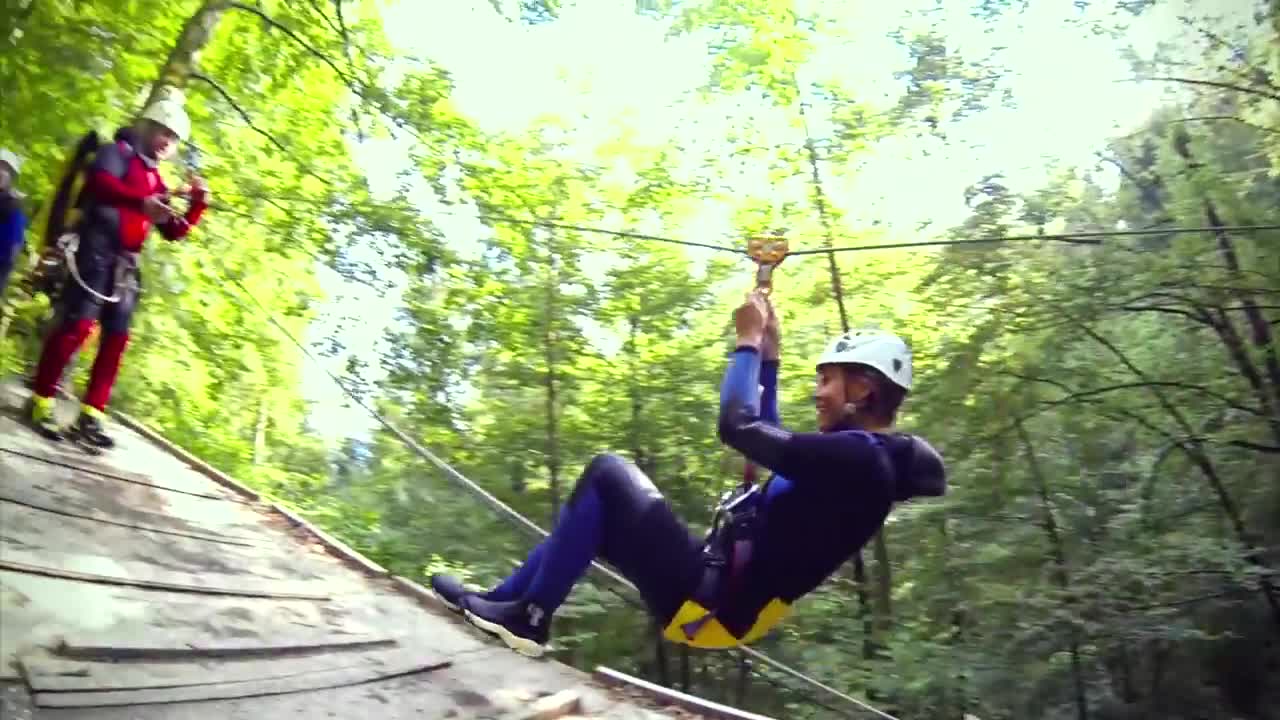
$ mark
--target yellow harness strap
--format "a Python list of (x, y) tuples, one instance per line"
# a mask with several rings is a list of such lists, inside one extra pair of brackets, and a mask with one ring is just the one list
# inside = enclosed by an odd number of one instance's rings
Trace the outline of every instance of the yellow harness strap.
[(689, 638), (682, 629), (683, 625), (695, 622), (707, 616), (709, 612), (705, 607), (692, 600), (686, 600), (665, 628), (663, 634), (664, 638), (671, 642), (701, 649), (724, 649), (751, 643), (762, 637), (789, 615), (792, 606), (775, 597), (761, 610), (751, 628), (740, 639), (733, 636), (717, 619), (713, 617), (705, 621), (693, 637)]

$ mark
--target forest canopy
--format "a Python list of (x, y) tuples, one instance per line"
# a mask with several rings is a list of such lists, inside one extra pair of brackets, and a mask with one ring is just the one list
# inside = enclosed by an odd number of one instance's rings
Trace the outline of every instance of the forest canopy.
[[(716, 393), (733, 339), (730, 313), (753, 279), (745, 239), (781, 228), (796, 252), (774, 274), (782, 331), (782, 422), (812, 430), (813, 361), (827, 340), (852, 327), (886, 328), (912, 344), (917, 379), (897, 426), (926, 438), (945, 456), (952, 485), (947, 497), (899, 505), (883, 532), (756, 649), (901, 718), (1280, 719), (1280, 352), (1273, 329), (1280, 305), (1280, 6), (1273, 2), (1115, 2), (720, 0), (386, 2), (181, 0), (164, 6), (118, 0), (12, 0), (0, 8), (0, 144), (25, 160), (17, 185), (29, 214), (39, 221), (75, 140), (127, 124), (160, 87), (181, 88), (194, 124), (191, 142), (215, 199), (188, 243), (147, 243), (146, 290), (113, 402), (215, 466), (298, 512), (397, 574), (419, 579), (446, 568), (480, 584), (495, 582), (528, 552), (532, 539), (403, 442), (409, 438), (536, 523), (548, 528), (586, 460), (604, 449), (624, 454), (648, 473), (695, 529), (705, 528), (714, 498), (742, 478), (742, 460), (716, 437)], [(603, 664), (757, 712), (787, 718), (871, 716), (765, 666), (746, 671), (739, 655), (669, 648), (618, 588), (596, 578), (578, 587), (557, 621), (555, 658), (583, 668)], [(13, 282), (0, 318), (0, 371), (28, 377), (51, 314), (48, 299)], [(18, 266), (23, 275), (41, 250), (38, 221)], [(162, 170), (179, 184), (183, 161)]]

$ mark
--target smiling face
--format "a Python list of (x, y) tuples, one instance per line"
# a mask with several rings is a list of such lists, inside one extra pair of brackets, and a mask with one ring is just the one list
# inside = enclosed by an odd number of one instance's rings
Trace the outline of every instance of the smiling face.
[(822, 432), (829, 432), (843, 426), (860, 424), (857, 417), (850, 417), (846, 410), (846, 406), (851, 403), (857, 405), (866, 399), (873, 389), (871, 381), (862, 374), (848, 371), (846, 367), (839, 365), (824, 365), (818, 369), (814, 396), (818, 429)]
[(143, 136), (144, 154), (159, 160), (166, 160), (174, 153), (178, 146), (179, 138), (173, 131), (163, 125), (147, 120), (144, 124)]

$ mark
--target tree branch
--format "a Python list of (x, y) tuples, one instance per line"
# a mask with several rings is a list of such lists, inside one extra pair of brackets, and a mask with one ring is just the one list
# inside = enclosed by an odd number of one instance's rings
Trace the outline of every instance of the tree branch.
[(328, 185), (332, 184), (332, 179), (324, 177), (314, 171), (306, 164), (298, 161), (292, 152), (270, 133), (256, 125), (246, 110), (236, 102), (226, 89), (213, 79), (199, 72), (192, 72), (189, 77), (205, 82), (215, 90), (240, 116), (251, 130), (263, 137), (275, 147), (281, 151), (304, 173)]
[[(1272, 134), (1280, 134), (1280, 130), (1264, 127), (1234, 115), (1204, 115), (1173, 119), (1154, 124), (1164, 126), (1194, 122), (1227, 121), (1232, 121), (1245, 125), (1261, 132)], [(1125, 136), (1127, 138), (1132, 138), (1147, 133), (1150, 129), (1144, 128)]]
[(199, 72), (191, 72), (190, 77), (204, 82), (214, 89), (240, 116), (249, 128), (263, 137), (275, 147), (289, 155), (289, 150), (275, 138), (272, 134), (256, 125), (248, 113), (229, 93), (226, 89), (213, 79)]
[(1203, 602), (1209, 600), (1246, 595), (1257, 591), (1258, 588), (1234, 588), (1229, 590), (1166, 602), (1137, 606), (1128, 606), (1123, 608), (1123, 612), (1136, 612), (1176, 607)]
[(1251, 88), (1218, 81), (1162, 76), (1155, 76), (1151, 77), (1138, 77), (1132, 80), (1137, 81), (1149, 81), (1172, 82), (1191, 85), (1211, 87), (1260, 96), (1273, 100), (1280, 101), (1280, 95), (1255, 88)]
[[(341, 34), (341, 30), (323, 9), (319, 0), (310, 0), (310, 4), (315, 11), (325, 22), (325, 23), (334, 33)], [(335, 4), (340, 0), (334, 0)]]
[(309, 53), (326, 64), (351, 88), (363, 97), (364, 93), (351, 86), (360, 84), (345, 73), (328, 55), (322, 52), (299, 34), (260, 9), (255, 7), (232, 1), (227, 7), (252, 14), (260, 18), (269, 25), (279, 30)]

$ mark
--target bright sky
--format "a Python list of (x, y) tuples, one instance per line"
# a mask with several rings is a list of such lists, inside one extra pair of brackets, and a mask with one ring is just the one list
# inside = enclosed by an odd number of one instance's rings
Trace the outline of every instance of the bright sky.
[[(906, 138), (883, 142), (857, 171), (831, 183), (829, 194), (858, 223), (878, 222), (904, 239), (922, 239), (914, 228), (922, 221), (933, 220), (929, 232), (940, 232), (967, 216), (961, 191), (987, 173), (1002, 172), (1014, 189), (1035, 189), (1045, 180), (1049, 161), (1093, 167), (1092, 153), (1108, 138), (1140, 124), (1158, 103), (1163, 86), (1118, 82), (1132, 74), (1114, 39), (1090, 33), (1081, 21), (1104, 18), (1113, 3), (1091, 3), (1083, 16), (1072, 2), (1034, 2), (1027, 11), (988, 25), (967, 15), (970, 3), (946, 2), (946, 8), (927, 15), (935, 0), (808, 1), (837, 16), (842, 35), (819, 46), (815, 60), (802, 70), (809, 80), (836, 79), (871, 103), (888, 108), (902, 91), (892, 73), (907, 66), (907, 54), (884, 35), (893, 28), (938, 24), (956, 50), (976, 56), (995, 45), (1004, 46), (1001, 63), (1014, 70), (1009, 78), (1017, 108), (989, 110), (946, 130), (947, 142)], [(452, 101), (486, 130), (518, 132), (541, 114), (572, 118), (581, 163), (594, 161), (594, 148), (624, 123), (638, 132), (641, 142), (661, 142), (668, 133), (696, 131), (704, 144), (724, 135), (723, 108), (693, 107), (688, 94), (706, 80), (709, 62), (704, 35), (667, 39), (665, 22), (633, 13), (634, 0), (569, 0), (557, 22), (530, 27), (503, 21), (487, 0), (451, 0), (437, 3), (403, 0), (383, 12), (392, 42), (407, 53), (442, 63), (458, 84)], [(392, 321), (397, 298), (384, 298), (326, 272), (323, 280), (332, 297), (326, 312), (348, 318), (336, 331), (375, 369), (383, 333)], [(319, 405), (313, 419), (325, 437), (339, 437), (370, 425), (359, 409), (344, 409), (329, 380), (309, 365), (304, 387)], [(1143, 57), (1150, 57), (1157, 39), (1167, 39), (1181, 30), (1177, 17), (1185, 3), (1161, 3), (1133, 23), (1124, 39)], [(360, 150), (375, 190), (385, 192), (400, 183), (394, 174), (405, 166), (403, 145), (375, 141)], [(688, 228), (665, 228), (673, 236), (722, 243), (734, 242), (724, 208), (710, 206)], [(786, 115), (762, 102), (745, 103), (729, 110), (752, 118), (755, 127), (792, 142), (798, 135), (783, 124)], [(435, 220), (455, 246), (465, 249), (484, 229), (472, 218), (440, 215)], [(732, 182), (763, 194), (763, 179), (746, 174)], [(1249, 0), (1220, 0), (1221, 11), (1249, 12)], [(313, 328), (313, 339), (334, 332), (334, 318)], [(417, 194), (425, 208), (438, 207), (429, 192)], [(825, 125), (815, 121), (811, 131), (821, 137)], [(341, 370), (341, 357), (330, 368)]]

